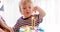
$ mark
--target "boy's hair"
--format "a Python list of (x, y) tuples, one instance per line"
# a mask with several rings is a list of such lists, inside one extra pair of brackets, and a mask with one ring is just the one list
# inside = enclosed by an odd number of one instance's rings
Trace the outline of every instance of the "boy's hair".
[(21, 0), (19, 3), (19, 10), (21, 10), (21, 5), (25, 3), (32, 3), (32, 1), (30, 0)]

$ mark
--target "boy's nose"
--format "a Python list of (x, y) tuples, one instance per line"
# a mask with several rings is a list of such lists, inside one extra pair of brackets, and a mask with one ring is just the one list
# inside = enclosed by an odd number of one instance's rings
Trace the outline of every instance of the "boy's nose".
[(31, 9), (28, 8), (25, 10), (29, 11)]

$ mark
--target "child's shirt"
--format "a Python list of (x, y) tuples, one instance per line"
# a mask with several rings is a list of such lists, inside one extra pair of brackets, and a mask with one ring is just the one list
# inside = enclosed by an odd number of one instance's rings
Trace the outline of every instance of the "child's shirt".
[[(25, 26), (25, 25), (32, 26), (31, 16), (32, 17), (31, 15), (30, 17), (26, 18), (20, 17), (17, 21), (17, 22), (13, 28), (14, 30), (14, 32), (19, 32), (20, 27)], [(35, 26), (39, 26), (39, 25), (42, 21), (43, 20), (39, 18), (39, 15), (34, 16), (36, 17), (36, 19)]]

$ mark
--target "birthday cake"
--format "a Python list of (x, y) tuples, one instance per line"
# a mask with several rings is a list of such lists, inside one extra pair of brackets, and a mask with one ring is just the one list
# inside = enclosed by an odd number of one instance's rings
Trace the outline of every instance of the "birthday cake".
[(22, 32), (44, 32), (44, 30), (40, 28), (34, 27), (34, 28), (31, 26), (24, 26), (26, 27), (21, 27), (19, 31)]

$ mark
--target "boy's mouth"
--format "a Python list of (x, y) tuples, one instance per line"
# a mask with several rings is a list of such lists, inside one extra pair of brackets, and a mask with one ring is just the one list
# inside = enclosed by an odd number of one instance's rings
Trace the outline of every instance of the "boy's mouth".
[(25, 12), (28, 14), (29, 14), (29, 12)]

